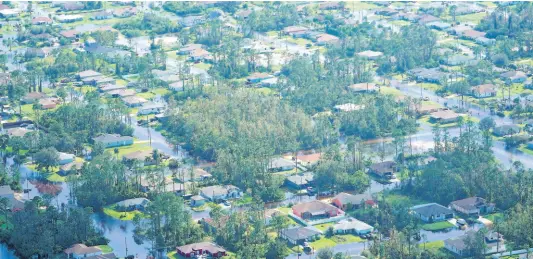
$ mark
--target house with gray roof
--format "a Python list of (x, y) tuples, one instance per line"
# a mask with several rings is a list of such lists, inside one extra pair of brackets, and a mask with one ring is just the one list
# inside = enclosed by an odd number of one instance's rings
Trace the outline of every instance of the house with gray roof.
[(285, 181), (285, 183), (288, 187), (300, 190), (310, 186), (312, 184), (314, 176), (312, 172), (304, 172), (306, 173), (301, 173), (293, 175), (288, 176)]
[(495, 208), (495, 203), (490, 203), (483, 198), (479, 197), (470, 197), (468, 198), (455, 201), (450, 203), (450, 208), (451, 208), (461, 213), (468, 215), (479, 215), (493, 212)]
[(268, 166), (268, 170), (273, 171), (286, 171), (294, 169), (296, 167), (296, 163), (293, 161), (287, 159), (281, 158), (275, 158), (271, 159)]
[(103, 134), (101, 135), (93, 138), (93, 142), (101, 142), (104, 146), (105, 148), (116, 147), (131, 145), (134, 143), (133, 138), (129, 136), (122, 136), (118, 134)]
[(143, 211), (149, 203), (150, 202), (148, 199), (144, 198), (132, 198), (134, 199), (129, 199), (121, 201), (116, 203), (116, 210), (121, 211), (132, 211), (136, 210)]
[(453, 218), (454, 214), (452, 210), (441, 205), (436, 203), (427, 203), (429, 204), (424, 204), (411, 207), (411, 211), (413, 215), (425, 222), (433, 222), (444, 221)]
[[(444, 240), (444, 247), (449, 251), (461, 257), (468, 257), (472, 255), (467, 242), (467, 239), (471, 239), (476, 237), (476, 231), (472, 230), (465, 233), (464, 235), (457, 237)], [(502, 235), (494, 231), (490, 231), (483, 236), (484, 248), (483, 254), (487, 255), (506, 251), (505, 241)]]
[(320, 231), (313, 227), (294, 227), (292, 228), (284, 229), (280, 231), (280, 236), (281, 238), (286, 240), (291, 244), (293, 245), (302, 244), (305, 242), (312, 241), (319, 239), (321, 234), (322, 234)]
[(332, 203), (339, 208), (345, 211), (358, 208), (366, 203), (366, 204), (370, 205), (374, 205), (375, 203), (373, 197), (369, 194), (368, 193), (356, 194), (355, 195), (343, 192), (338, 194), (332, 199)]

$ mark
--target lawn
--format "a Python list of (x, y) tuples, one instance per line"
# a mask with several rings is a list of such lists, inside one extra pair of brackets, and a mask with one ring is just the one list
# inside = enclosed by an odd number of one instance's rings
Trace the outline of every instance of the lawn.
[(528, 149), (527, 146), (528, 145), (524, 145), (518, 148), (518, 150), (522, 151), (524, 153), (531, 155), (533, 155), (533, 150)]
[(239, 206), (243, 205), (250, 204), (253, 202), (253, 197), (248, 194), (244, 194), (242, 198), (240, 199), (235, 200), (233, 203), (234, 205)]
[(104, 213), (109, 216), (120, 220), (128, 221), (133, 220), (133, 218), (137, 215), (143, 215), (142, 212), (135, 210), (136, 211), (126, 212), (121, 212), (117, 211), (114, 209), (114, 205), (112, 205), (105, 207), (103, 210)]
[[(117, 147), (118, 151), (118, 157), (121, 157), (126, 154), (132, 153), (138, 151), (148, 150), (151, 149), (151, 148), (147, 142), (145, 141), (141, 142), (136, 142), (132, 145), (129, 146)], [(115, 148), (107, 148), (109, 149), (105, 149), (113, 154), (115, 154), (114, 152)]]
[[(385, 195), (385, 201), (391, 204), (401, 204), (409, 207), (414, 205), (426, 203), (426, 201), (420, 200), (407, 196), (399, 194), (391, 193)], [(382, 194), (381, 194), (379, 198), (380, 202), (383, 199)]]
[(411, 24), (411, 22), (402, 20), (396, 20), (389, 22), (390, 24), (398, 26), (407, 26)]
[(502, 220), (504, 219), (504, 215), (501, 213), (492, 213), (494, 214), (490, 214), (483, 217), (493, 222), (495, 222), (497, 220)]
[(33, 116), (34, 115), (33, 104), (23, 104), (25, 105), (21, 105), (21, 110), (23, 115), (29, 115)]
[(272, 90), (274, 89), (263, 87), (259, 88), (253, 88), (253, 90), (264, 95), (271, 95), (276, 94), (276, 91)]
[(292, 211), (291, 208), (285, 207), (281, 207), (277, 208), (277, 210), (285, 214), (288, 214)]
[(155, 94), (151, 92), (145, 92), (143, 93), (137, 93), (136, 96), (141, 97), (145, 99), (149, 100), (155, 97)]
[(371, 3), (365, 2), (360, 2), (354, 1), (352, 2), (346, 2), (346, 8), (353, 10), (366, 10), (373, 9), (377, 8), (377, 5)]
[(163, 96), (169, 93), (170, 92), (172, 92), (169, 89), (165, 88), (157, 88), (155, 89), (154, 89), (150, 92), (152, 92), (159, 95)]
[(388, 87), (382, 86), (379, 91), (383, 94), (387, 94), (395, 96), (401, 96), (403, 95), (400, 90), (397, 89), (392, 87)]
[(306, 46), (307, 44), (311, 44), (312, 46), (312, 41), (305, 39), (301, 38), (297, 38), (289, 37), (285, 40), (288, 42), (289, 42), (302, 46)]
[(117, 79), (116, 82), (117, 85), (122, 86), (126, 86), (128, 83), (128, 81), (121, 79)]
[(32, 171), (40, 173), (43, 177), (49, 181), (54, 182), (64, 182), (66, 181), (66, 177), (61, 176), (56, 173), (59, 171), (59, 166), (51, 167), (50, 169), (50, 173), (42, 172), (38, 171), (37, 169), (37, 165), (35, 164), (26, 164), (26, 167)]
[(349, 234), (345, 235), (336, 235), (332, 237), (330, 239), (338, 244), (357, 243), (364, 242), (365, 240), (358, 236), (352, 234)]
[(417, 86), (415, 87), (421, 87), (428, 90), (435, 91), (436, 91), (442, 88), (443, 87), (439, 85), (434, 83), (419, 83), (415, 85)]
[(438, 231), (448, 229), (453, 227), (455, 226), (451, 223), (447, 221), (443, 221), (441, 222), (431, 223), (422, 225), (422, 229), (429, 231)]
[(333, 226), (335, 224), (331, 222), (330, 223), (326, 223), (318, 225), (313, 226), (320, 230), (324, 232), (326, 232), (328, 228)]
[(198, 63), (197, 63), (193, 65), (194, 67), (205, 70), (207, 71), (211, 66), (211, 64), (207, 64), (202, 62)]
[(486, 15), (486, 13), (482, 12), (478, 13), (464, 15), (456, 16), (456, 20), (460, 22), (466, 22), (479, 23)]
[(334, 241), (328, 238), (322, 237), (324, 238), (311, 242), (310, 245), (315, 251), (318, 250), (325, 248), (333, 247), (337, 245)]
[(103, 252), (104, 254), (113, 252), (113, 248), (108, 245), (101, 245), (97, 246), (102, 250), (102, 254)]

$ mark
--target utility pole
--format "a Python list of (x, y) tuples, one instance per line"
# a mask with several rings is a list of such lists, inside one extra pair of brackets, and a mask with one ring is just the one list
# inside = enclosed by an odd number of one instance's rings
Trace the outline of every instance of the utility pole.
[(124, 237), (125, 244), (126, 256), (127, 258), (128, 254), (128, 251), (126, 237)]

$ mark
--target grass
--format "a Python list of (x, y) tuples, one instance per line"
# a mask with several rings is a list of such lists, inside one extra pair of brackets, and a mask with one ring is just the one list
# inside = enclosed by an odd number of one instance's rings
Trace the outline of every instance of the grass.
[(383, 94), (387, 94), (395, 96), (401, 96), (403, 95), (400, 90), (396, 89), (397, 88), (383, 86), (381, 87), (380, 88), (380, 93)]
[(193, 65), (194, 67), (208, 71), (211, 66), (211, 64), (206, 64), (208, 63), (199, 62), (201, 63), (197, 63)]
[(353, 10), (365, 10), (374, 9), (378, 7), (377, 5), (371, 3), (365, 2), (357, 2), (353, 1), (355, 2), (346, 2), (346, 8)]
[[(385, 201), (390, 203), (391, 204), (401, 204), (409, 207), (412, 206), (420, 204), (427, 203), (426, 201), (420, 200), (419, 199), (400, 194), (390, 193), (385, 196)], [(379, 200), (382, 200), (382, 197), (379, 197)]]
[(390, 24), (398, 26), (407, 26), (411, 24), (412, 23), (407, 21), (401, 20), (395, 20), (388, 23), (390, 23)]
[(504, 219), (504, 215), (501, 213), (492, 213), (494, 214), (490, 214), (483, 217), (493, 222), (497, 221), (498, 220), (502, 220)]
[(486, 13), (482, 12), (478, 13), (468, 14), (464, 15), (456, 16), (456, 20), (460, 22), (466, 22), (479, 23), (486, 15)]
[(277, 31), (270, 31), (266, 32), (266, 35), (270, 37), (275, 37), (279, 34), (278, 33)]
[(260, 88), (253, 88), (253, 90), (264, 95), (271, 95), (276, 94), (276, 91), (270, 88), (262, 87)]
[(524, 145), (518, 148), (518, 150), (519, 150), (526, 154), (533, 155), (533, 150), (528, 149), (527, 146), (528, 145)]
[(35, 164), (27, 164), (26, 167), (32, 171), (40, 173), (43, 177), (49, 181), (54, 182), (65, 182), (67, 178), (59, 175), (56, 173), (59, 172), (59, 166), (52, 167), (48, 170), (51, 172), (41, 172), (37, 170), (37, 165)]
[(330, 238), (330, 239), (338, 244), (356, 243), (365, 242), (363, 241), (365, 240), (360, 237), (352, 234), (348, 234), (346, 235), (336, 235)]
[(444, 241), (440, 240), (439, 241), (427, 242), (419, 245), (419, 248), (424, 249), (424, 246), (426, 250), (428, 250), (437, 251), (443, 248), (444, 248)]
[(328, 238), (322, 237), (321, 239), (311, 242), (310, 245), (314, 250), (318, 250), (326, 248), (333, 247), (337, 245), (337, 243), (332, 240)]
[(33, 104), (23, 104), (25, 105), (21, 105), (21, 111), (23, 115), (33, 115), (34, 113)]
[(326, 223), (318, 225), (313, 226), (320, 230), (324, 232), (326, 232), (328, 228), (333, 226), (335, 224), (331, 222), (330, 223)]
[(235, 200), (233, 203), (234, 205), (238, 206), (250, 204), (253, 202), (253, 197), (248, 194), (244, 194), (242, 198), (240, 199)]
[(421, 87), (428, 90), (435, 91), (436, 91), (442, 88), (443, 87), (439, 85), (434, 83), (419, 83), (415, 86), (417, 87)]
[(137, 215), (143, 215), (142, 212), (136, 210), (129, 212), (121, 212), (117, 211), (114, 209), (114, 205), (112, 205), (105, 207), (103, 210), (104, 213), (109, 216), (120, 220), (127, 221), (131, 221)]
[(455, 226), (451, 223), (447, 221), (441, 221), (443, 222), (438, 222), (426, 224), (422, 225), (422, 229), (429, 231), (438, 231), (448, 229), (453, 227)]
[(97, 246), (102, 250), (102, 254), (103, 252), (104, 254), (113, 252), (113, 248), (108, 245), (101, 245)]
[(155, 94), (151, 92), (145, 92), (143, 93), (137, 93), (136, 96), (141, 97), (148, 100), (153, 99), (155, 96)]
[(285, 214), (288, 214), (292, 211), (291, 208), (285, 207), (281, 207), (277, 208), (277, 210)]
[(150, 91), (152, 92), (159, 95), (163, 96), (171, 92), (169, 89), (165, 88), (157, 88)]
[(297, 38), (289, 37), (285, 40), (288, 42), (289, 42), (302, 46), (306, 46), (307, 44), (311, 44), (312, 46), (312, 41), (305, 39), (301, 38)]
[(117, 85), (121, 86), (125, 86), (129, 83), (125, 80), (121, 79), (117, 79), (116, 82)]
[[(137, 142), (132, 145), (128, 146), (117, 147), (118, 151), (118, 157), (121, 157), (125, 155), (126, 154), (132, 153), (137, 151), (150, 150), (151, 148), (148, 143), (145, 143)], [(113, 154), (114, 154), (114, 149), (116, 148), (107, 148), (109, 149), (105, 149)]]

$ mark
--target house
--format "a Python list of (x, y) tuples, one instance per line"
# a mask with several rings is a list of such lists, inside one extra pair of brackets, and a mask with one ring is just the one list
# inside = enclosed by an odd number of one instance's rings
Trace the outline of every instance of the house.
[(188, 55), (193, 51), (198, 49), (202, 49), (202, 45), (200, 44), (188, 44), (181, 48), (180, 48), (177, 54), (182, 55)]
[(153, 150), (149, 149), (147, 150), (140, 150), (136, 151), (123, 155), (122, 159), (125, 161), (129, 161), (131, 162), (135, 161), (139, 161), (143, 162), (144, 166), (152, 165), (156, 162), (153, 158)]
[(36, 17), (32, 19), (32, 24), (35, 25), (48, 25), (53, 23), (53, 20), (47, 17)]
[(394, 175), (396, 171), (396, 163), (393, 161), (385, 161), (383, 162), (375, 163), (370, 166), (368, 172), (376, 175), (382, 178), (387, 179), (392, 179), (396, 177)]
[(419, 16), (418, 19), (418, 23), (423, 24), (425, 24), (433, 22), (440, 21), (440, 19), (432, 15), (426, 14)]
[(63, 31), (59, 34), (62, 34), (60, 35), (68, 39), (74, 39), (78, 37), (80, 33), (76, 30), (66, 30), (68, 31)]
[(41, 99), (37, 102), (40, 104), (41, 109), (52, 109), (56, 108), (59, 101), (55, 98), (43, 98), (45, 99)]
[(165, 105), (161, 103), (155, 103), (149, 102), (151, 103), (146, 103), (142, 105), (142, 106), (138, 108), (138, 115), (158, 114), (164, 111), (165, 109)]
[(80, 72), (76, 74), (76, 76), (77, 80), (82, 81), (85, 79), (89, 78), (102, 76), (102, 74), (93, 70), (86, 70), (81, 72)]
[(212, 178), (212, 175), (203, 169), (201, 168), (196, 167), (192, 168), (180, 168), (178, 175), (180, 175), (183, 177), (180, 177), (183, 182), (201, 182)]
[[(122, 85), (110, 84), (104, 84), (99, 86), (99, 91), (102, 92), (120, 91), (130, 90), (132, 89), (126, 89), (127, 87)], [(129, 95), (119, 95), (122, 97), (127, 96), (131, 96)], [(111, 94), (110, 92), (109, 94)]]
[[(444, 240), (444, 247), (451, 252), (459, 256), (463, 257), (467, 257), (471, 256), (471, 252), (469, 248), (467, 239), (475, 238), (476, 234), (476, 231), (472, 230), (465, 233), (464, 235), (457, 237)], [(506, 251), (505, 241), (502, 235), (497, 232), (493, 231), (489, 231), (483, 238), (484, 246), (484, 254), (487, 255)]]
[(28, 133), (32, 131), (25, 128), (20, 127), (17, 127), (13, 128), (7, 129), (7, 134), (11, 137), (23, 137)]
[(283, 29), (283, 33), (290, 36), (296, 37), (300, 37), (306, 34), (310, 29), (306, 27), (302, 26), (288, 26)]
[(130, 107), (138, 107), (148, 102), (147, 100), (141, 97), (137, 96), (126, 96), (128, 97), (123, 97), (122, 99), (125, 104)]
[(214, 185), (216, 186), (211, 186), (205, 187), (200, 190), (200, 195), (210, 201), (215, 201), (222, 200), (239, 198), (242, 196), (242, 192), (238, 187), (231, 185)]
[(315, 40), (318, 45), (334, 44), (339, 42), (339, 38), (333, 35), (322, 33), (317, 36)]
[(61, 166), (58, 172), (59, 175), (64, 176), (65, 176), (75, 171), (75, 172), (79, 172), (82, 168), (84, 163), (82, 162), (78, 162), (75, 161), (68, 163)]
[(314, 153), (310, 154), (307, 154), (297, 155), (295, 161), (300, 165), (302, 165), (308, 167), (308, 166), (312, 166), (318, 163), (320, 160), (322, 153)]
[(226, 255), (226, 250), (223, 248), (213, 243), (209, 242), (200, 242), (202, 243), (197, 243), (181, 246), (176, 248), (178, 254), (186, 258), (207, 258), (206, 255), (210, 258), (218, 258), (222, 257)]
[(97, 255), (86, 257), (83, 259), (117, 259), (118, 257), (113, 253), (109, 253), (105, 254)]
[(0, 198), (5, 198), (9, 201), (11, 210), (14, 211), (22, 210), (24, 207), (24, 202), (19, 200), (15, 198), (15, 193), (11, 188), (9, 185), (2, 185), (4, 186), (0, 186)]
[(437, 103), (423, 102), (419, 104), (411, 103), (409, 105), (409, 109), (416, 112), (416, 114), (421, 115), (426, 115), (435, 112), (439, 111), (441, 108), (441, 106)]
[(312, 241), (316, 240), (320, 238), (321, 232), (311, 227), (294, 227), (292, 228), (284, 229), (280, 231), (280, 236), (281, 238), (286, 240), (292, 245), (296, 245), (298, 244), (303, 246), (304, 242)]
[[(115, 89), (117, 90), (112, 90), (107, 92), (107, 94), (114, 98), (121, 97), (133, 96), (134, 95), (137, 93), (135, 90), (131, 89)], [(113, 87), (116, 85), (108, 85), (110, 84), (104, 86), (109, 86)], [(99, 90), (105, 89), (107, 88), (100, 87)]]
[(450, 219), (454, 217), (453, 211), (439, 204), (435, 203), (427, 203), (429, 204), (424, 204), (411, 207), (412, 213), (418, 218), (425, 222), (433, 222), (444, 221)]
[(77, 259), (85, 258), (91, 256), (95, 256), (100, 255), (102, 254), (102, 250), (98, 247), (97, 246), (87, 247), (86, 245), (82, 244), (75, 244), (69, 248), (64, 250), (64, 253), (67, 254), (68, 258), (72, 258)]
[(205, 23), (206, 19), (204, 16), (200, 15), (189, 15), (191, 16), (182, 17), (178, 20), (181, 25), (185, 27), (190, 27), (198, 25)]
[(114, 16), (120, 18), (124, 18), (133, 16), (133, 15), (137, 14), (137, 8), (133, 7), (125, 7), (127, 8), (116, 9), (113, 13)]
[(367, 92), (375, 92), (377, 89), (377, 87), (375, 83), (370, 83), (366, 82), (368, 83), (363, 83), (353, 84), (347, 87), (354, 92), (358, 93)]
[(59, 15), (55, 17), (56, 20), (61, 23), (70, 23), (78, 21), (82, 21), (83, 20), (83, 16), (79, 15)]
[(426, 23), (426, 27), (427, 25), (430, 29), (431, 28), (442, 31), (449, 29), (451, 26), (451, 24), (439, 21), (436, 21), (432, 22)]
[(484, 46), (489, 46), (494, 45), (496, 41), (495, 39), (491, 39), (484, 37), (479, 37), (475, 39), (475, 42)]
[(430, 114), (430, 120), (435, 123), (439, 122), (440, 123), (444, 124), (448, 123), (452, 123), (458, 121), (461, 116), (461, 115), (458, 114), (451, 110), (439, 110), (441, 111), (434, 112)]
[(104, 146), (106, 148), (117, 147), (131, 145), (134, 143), (133, 138), (129, 136), (122, 136), (118, 134), (104, 134), (93, 138), (93, 142), (101, 142)]
[(332, 203), (337, 207), (344, 211), (347, 211), (352, 209), (356, 209), (362, 206), (364, 206), (364, 204), (373, 205), (375, 204), (374, 200), (371, 195), (366, 193), (353, 195), (348, 193), (343, 192), (338, 194), (332, 199)]
[(465, 55), (460, 54), (456, 54), (446, 58), (444, 61), (445, 64), (450, 66), (465, 65), (473, 65), (477, 63), (478, 61), (473, 57), (472, 57)]
[(108, 11), (102, 11), (94, 13), (91, 19), (96, 20), (104, 20), (108, 19), (113, 18), (113, 13), (112, 13)]
[(345, 213), (338, 208), (332, 205), (323, 202), (318, 200), (307, 202), (294, 205), (292, 209), (293, 214), (305, 220), (311, 220), (334, 217)]
[(144, 198), (132, 198), (134, 199), (129, 199), (121, 201), (116, 203), (116, 210), (122, 212), (138, 210), (139, 211), (144, 211), (146, 207), (150, 202), (148, 199)]
[(77, 2), (66, 2), (61, 4), (61, 10), (64, 11), (77, 11), (82, 10), (86, 7), (81, 3)]
[(252, 13), (254, 11), (250, 10), (244, 10), (240, 11), (236, 13), (235, 14), (235, 18), (244, 20), (248, 18)]
[(191, 60), (196, 62), (208, 60), (212, 60), (212, 56), (210, 52), (202, 48), (193, 50), (189, 53), (189, 57)]
[(285, 180), (285, 184), (289, 187), (295, 189), (300, 190), (305, 188), (311, 186), (311, 185), (313, 181), (313, 173), (311, 172), (304, 172), (306, 173), (302, 173), (288, 176)]
[(471, 30), (466, 30), (459, 34), (462, 37), (468, 39), (475, 40), (478, 38), (484, 37), (486, 33), (470, 29)]
[(369, 50), (365, 51), (357, 53), (358, 56), (371, 60), (375, 60), (384, 55), (382, 54), (384, 53), (375, 51), (374, 51)]
[(196, 195), (191, 197), (190, 206), (193, 207), (198, 207), (204, 205), (206, 200), (205, 198), (199, 195)]
[(100, 87), (100, 86), (108, 84), (115, 84), (116, 82), (117, 81), (113, 78), (105, 76), (96, 76), (92, 77), (89, 77), (82, 79), (82, 83), (86, 85), (91, 85)]
[(334, 109), (338, 111), (347, 112), (357, 111), (365, 108), (365, 106), (363, 105), (359, 105), (351, 103), (344, 103), (346, 104), (342, 104), (336, 105), (335, 104)]
[(343, 7), (339, 2), (333, 1), (331, 2), (320, 2), (318, 8), (321, 10), (328, 10), (341, 9)]
[(12, 9), (6, 9), (0, 10), (0, 17), (5, 18), (9, 18), (18, 16), (21, 12), (21, 10), (19, 9), (14, 8)]
[(364, 222), (363, 222), (351, 217), (342, 220), (333, 225), (333, 229), (334, 233), (339, 234), (348, 234), (365, 235), (370, 233), (373, 232), (374, 228)]
[(37, 101), (48, 97), (45, 93), (37, 92), (29, 92), (23, 97), (21, 101), (25, 104), (28, 104), (37, 102)]
[(478, 215), (490, 213), (494, 211), (495, 207), (495, 203), (488, 203), (485, 199), (478, 197), (470, 197), (468, 198), (451, 202), (450, 207), (451, 208), (461, 213), (469, 215)]
[(270, 225), (272, 218), (279, 216), (283, 215), (282, 214), (279, 210), (275, 209), (268, 209), (264, 211), (264, 215), (265, 223), (266, 226)]
[(266, 73), (260, 73), (256, 72), (246, 78), (248, 84), (249, 83), (258, 83), (262, 81), (273, 77), (273, 76)]
[(433, 68), (429, 69), (423, 68), (416, 68), (408, 71), (407, 73), (414, 78), (419, 81), (423, 81), (435, 83), (438, 83), (447, 78), (451, 75), (450, 74), (445, 72), (439, 71), (438, 68)]
[(471, 89), (472, 96), (476, 97), (477, 98), (483, 98), (496, 96), (497, 90), (496, 91), (496, 86), (492, 84), (485, 84), (481, 85), (473, 86)]
[(522, 83), (526, 81), (527, 77), (527, 76), (524, 72), (520, 71), (511, 71), (503, 73), (500, 76), (502, 80), (511, 82), (512, 83)]
[(72, 154), (70, 154), (62, 152), (58, 152), (59, 154), (59, 165), (64, 165), (69, 163), (74, 162), (75, 156)]
[(293, 161), (287, 159), (281, 158), (275, 158), (271, 159), (268, 166), (268, 170), (273, 172), (286, 171), (292, 170), (296, 168), (296, 163)]
[(519, 133), (520, 133), (521, 130), (519, 126), (518, 125), (510, 124), (506, 124), (504, 125), (496, 126), (493, 130), (493, 134), (496, 136), (500, 137), (512, 135)]

